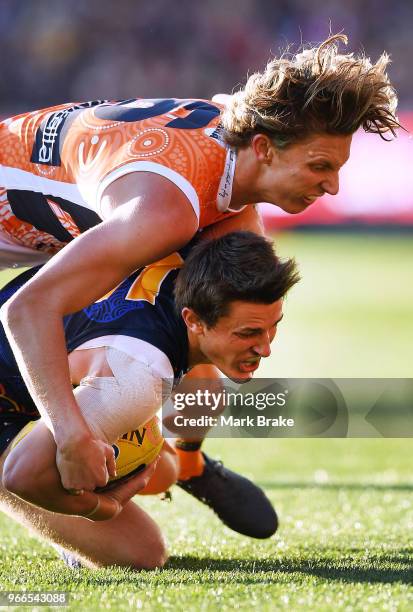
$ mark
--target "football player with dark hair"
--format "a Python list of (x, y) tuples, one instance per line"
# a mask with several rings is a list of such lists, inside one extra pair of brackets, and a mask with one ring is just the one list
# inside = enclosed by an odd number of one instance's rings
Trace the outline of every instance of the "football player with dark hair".
[[(250, 380), (262, 357), (268, 357), (282, 314), (283, 297), (298, 279), (294, 261), (280, 261), (267, 239), (250, 232), (234, 232), (215, 239), (202, 241), (133, 274), (99, 301), (63, 320), (72, 383), (76, 385), (75, 396), (88, 426), (110, 446), (124, 432), (138, 427), (154, 415), (165, 397), (172, 392), (175, 381), (197, 364), (214, 364), (227, 376), (239, 382)], [(39, 415), (22, 378), (4, 332), (0, 329), (0, 379), (3, 391), (1, 440), (3, 444), (3, 508), (13, 516), (29, 524), (54, 541), (75, 551), (85, 562), (94, 565), (111, 564), (151, 567), (162, 565), (166, 557), (162, 536), (154, 521), (129, 499), (141, 487), (151, 488), (158, 472), (167, 469), (166, 488), (178, 478), (182, 487), (215, 509), (223, 521), (234, 530), (258, 538), (269, 537), (277, 529), (277, 517), (270, 503), (261, 490), (248, 480), (224, 468), (215, 471), (213, 461), (203, 454), (206, 474), (185, 481), (175, 468), (173, 452), (166, 447), (154, 472), (144, 473), (112, 492), (100, 493), (86, 490), (73, 496), (63, 488), (55, 462), (56, 444), (43, 418), (13, 449), (9, 444), (24, 425)], [(37, 273), (33, 268), (18, 277), (0, 291), (1, 300), (9, 298)], [(64, 518), (55, 514), (47, 514), (33, 505), (53, 512), (78, 516)], [(202, 485), (209, 476), (208, 495)]]
[(244, 87), (228, 98), (225, 106), (215, 100), (141, 99), (68, 103), (10, 118), (0, 123), (0, 266), (35, 265), (52, 257), (39, 274), (26, 284), (3, 310), (4, 325), (22, 375), (41, 415), (46, 419), (57, 445), (57, 465), (66, 489), (93, 488), (108, 474), (107, 466), (113, 460), (111, 447), (90, 430), (74, 397), (71, 386), (62, 323), (64, 316), (89, 306), (139, 268), (172, 254), (190, 241), (196, 231), (233, 216), (251, 220), (257, 202), (269, 202), (294, 215), (306, 209), (325, 193), (335, 195), (339, 188), (339, 173), (349, 156), (352, 136), (360, 127), (385, 138), (399, 127), (396, 115), (397, 97), (387, 75), (388, 57), (385, 53), (374, 63), (363, 54), (341, 53), (338, 46), (348, 40), (342, 33), (295, 54), (284, 54), (271, 60), (262, 71), (250, 75)]

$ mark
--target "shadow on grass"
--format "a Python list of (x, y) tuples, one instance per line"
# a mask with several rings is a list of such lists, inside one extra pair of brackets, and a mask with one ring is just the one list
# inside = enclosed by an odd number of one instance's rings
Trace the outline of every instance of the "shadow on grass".
[[(154, 572), (149, 570), (133, 571), (120, 568), (108, 568), (92, 571), (84, 568), (73, 571), (59, 565), (49, 573), (55, 589), (58, 584), (67, 585), (67, 581), (76, 583), (79, 589), (94, 587), (105, 587), (118, 585), (145, 588), (149, 585), (167, 587), (202, 585), (216, 586), (221, 585), (229, 586), (244, 585), (274, 585), (287, 582), (302, 583), (308, 578), (315, 577), (328, 581), (339, 581), (349, 584), (413, 584), (413, 548), (408, 548), (366, 556), (364, 549), (331, 549), (315, 548), (313, 556), (302, 559), (297, 556), (293, 556), (276, 559), (259, 559), (199, 557), (191, 555), (171, 556), (163, 569)], [(28, 573), (36, 572), (36, 568), (31, 568)], [(56, 560), (50, 559), (53, 565)]]
[(277, 489), (313, 489), (336, 490), (344, 489), (351, 490), (366, 490), (389, 491), (413, 492), (413, 483), (397, 483), (393, 484), (377, 483), (355, 483), (349, 482), (337, 483), (331, 482), (321, 483), (305, 481), (278, 482), (274, 481), (259, 481), (255, 483), (261, 487), (268, 490)]
[[(384, 555), (376, 561), (376, 567), (360, 567), (365, 560), (358, 562), (355, 558), (353, 562), (343, 561), (336, 557), (330, 558), (289, 559), (261, 560), (198, 558), (193, 556), (171, 557), (164, 569), (177, 570), (184, 570), (194, 572), (226, 572), (235, 574), (232, 582), (246, 584), (274, 584), (279, 582), (281, 574), (302, 574), (310, 576), (314, 576), (328, 580), (337, 580), (354, 583), (394, 583), (413, 584), (413, 549), (401, 551), (400, 556), (392, 554), (389, 558)], [(386, 568), (377, 567), (387, 563), (405, 565), (409, 567)], [(202, 582), (208, 582), (208, 578), (204, 574)], [(405, 556), (410, 555), (410, 561)], [(186, 582), (184, 576), (181, 581)]]

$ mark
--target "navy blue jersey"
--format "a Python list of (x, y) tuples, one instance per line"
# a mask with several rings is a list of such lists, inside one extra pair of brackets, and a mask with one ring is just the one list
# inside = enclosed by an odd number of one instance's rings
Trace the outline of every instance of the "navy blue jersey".
[[(183, 257), (190, 247), (186, 247), (179, 253), (175, 253), (160, 261), (135, 272), (106, 296), (85, 309), (65, 317), (64, 321), (67, 349), (69, 353), (88, 340), (108, 335), (125, 335), (146, 341), (163, 352), (168, 358), (171, 364), (176, 378), (180, 378), (188, 370), (188, 344), (186, 327), (181, 317), (175, 310), (173, 294), (174, 281), (183, 262)], [(0, 384), (4, 379), (20, 378), (17, 365), (2, 326), (0, 326)], [(6, 301), (41, 268), (37, 267), (23, 272), (0, 290), (0, 306)]]
[(179, 270), (176, 266), (180, 266), (184, 260), (176, 253), (153, 265), (145, 268), (134, 273), (106, 297), (79, 312), (64, 318), (64, 323), (68, 353), (86, 341), (106, 335), (124, 335), (146, 341), (163, 352), (170, 361), (176, 378), (180, 378), (188, 370), (188, 344), (186, 327), (181, 317), (175, 310), (173, 294), (174, 282)]
[[(86, 341), (108, 335), (122, 335), (144, 340), (160, 350), (167, 356), (172, 366), (175, 378), (179, 378), (188, 370), (188, 343), (186, 327), (181, 317), (175, 310), (173, 294), (174, 282), (190, 245), (178, 253), (174, 253), (161, 261), (135, 272), (106, 296), (85, 309), (64, 318), (64, 325), (68, 354)], [(39, 417), (37, 409), (22, 378), (2, 325), (0, 323), (0, 455), (14, 437), (26, 423)], [(22, 273), (0, 290), (0, 307), (41, 268), (36, 267)]]

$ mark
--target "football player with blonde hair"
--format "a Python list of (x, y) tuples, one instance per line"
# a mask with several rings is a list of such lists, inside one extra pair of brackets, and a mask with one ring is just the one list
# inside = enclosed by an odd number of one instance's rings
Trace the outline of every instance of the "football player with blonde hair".
[(71, 387), (62, 323), (64, 316), (89, 306), (138, 268), (168, 256), (188, 242), (197, 230), (237, 215), (241, 224), (257, 223), (253, 204), (266, 201), (294, 214), (303, 211), (325, 193), (335, 195), (339, 188), (339, 172), (349, 156), (352, 135), (359, 127), (385, 138), (399, 127), (395, 113), (397, 97), (387, 75), (388, 56), (384, 53), (375, 64), (362, 55), (339, 53), (339, 44), (348, 42), (344, 35), (336, 35), (296, 55), (285, 54), (272, 60), (262, 72), (251, 75), (244, 88), (228, 99), (228, 106), (205, 100), (152, 100), (100, 101), (64, 105), (7, 119), (0, 126), (0, 260), (5, 266), (41, 263), (56, 253), (37, 276), (20, 289), (2, 309), (2, 319), (21, 372), (41, 415), (48, 421), (57, 446), (57, 463), (65, 488), (92, 490), (108, 473), (111, 449), (91, 431), (81, 413)]

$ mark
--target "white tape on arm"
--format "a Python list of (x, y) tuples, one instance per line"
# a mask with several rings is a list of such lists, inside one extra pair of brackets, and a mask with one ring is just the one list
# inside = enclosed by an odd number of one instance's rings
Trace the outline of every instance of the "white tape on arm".
[(74, 392), (81, 411), (90, 428), (98, 437), (111, 443), (124, 433), (137, 428), (155, 415), (162, 403), (162, 380), (159, 376), (155, 375), (150, 367), (118, 349), (107, 347), (106, 352), (107, 361), (113, 373), (112, 377), (89, 376), (82, 379)]

